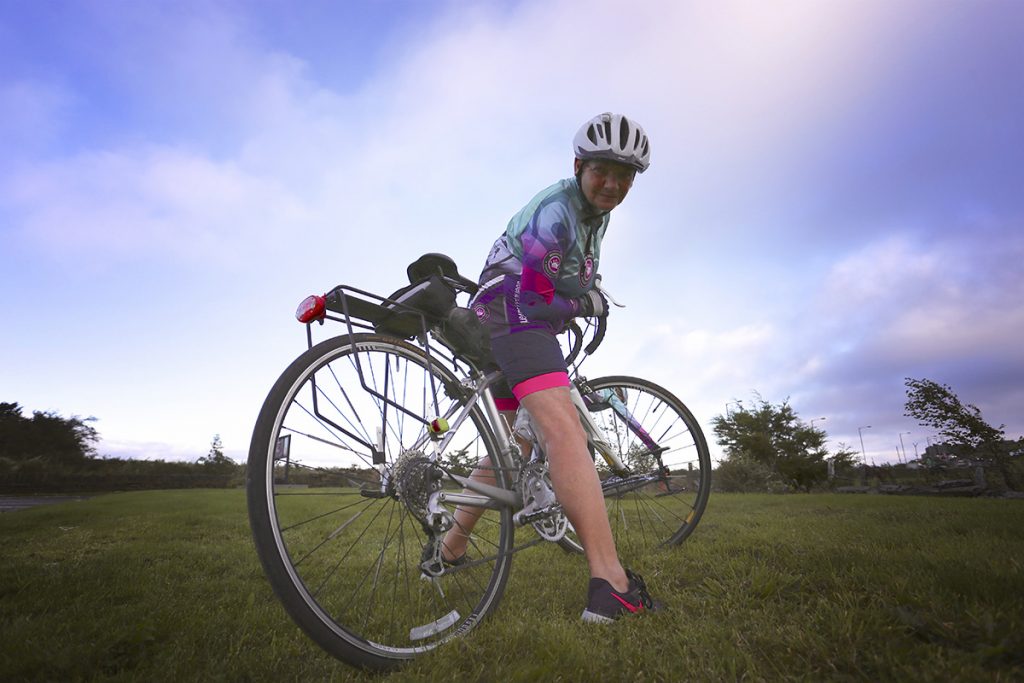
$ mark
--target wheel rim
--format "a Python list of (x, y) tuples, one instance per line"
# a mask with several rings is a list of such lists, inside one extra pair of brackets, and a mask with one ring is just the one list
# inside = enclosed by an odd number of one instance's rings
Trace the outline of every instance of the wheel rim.
[[(342, 344), (324, 354), (291, 381), (278, 408), (266, 447), (264, 477), (273, 549), (284, 570), (275, 587), (295, 619), (324, 647), (337, 640), (354, 648), (386, 658), (404, 658), (432, 648), (473, 627), (497, 601), (507, 576), (511, 538), (509, 512), (488, 511), (474, 530), (467, 555), (470, 566), (447, 571), (442, 576), (422, 580), (419, 566), (426, 536), (419, 520), (396, 494), (381, 495), (380, 477), (366, 470), (374, 458), (367, 443), (384, 451), (386, 477), (391, 475), (396, 462), (430, 450), (424, 424), (413, 416), (442, 417), (454, 409), (455, 401), (447, 395), (443, 381), (454, 382), (454, 378), (435, 365), (432, 378), (422, 354), (414, 348), (385, 341), (363, 341), (353, 347)], [(446, 453), (463, 449), (472, 457), (483, 456), (494, 444), (478, 412), (460, 426)], [(346, 471), (338, 468), (359, 465), (363, 471)], [(387, 403), (383, 395), (409, 412)]]

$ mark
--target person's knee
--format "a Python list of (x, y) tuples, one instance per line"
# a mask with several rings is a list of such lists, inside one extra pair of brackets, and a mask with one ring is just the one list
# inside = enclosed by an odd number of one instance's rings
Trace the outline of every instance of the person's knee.
[(575, 423), (569, 422), (563, 423), (560, 429), (554, 429), (547, 432), (547, 436), (544, 440), (547, 452), (552, 453), (563, 451), (573, 451), (585, 449), (586, 443), (586, 437), (577, 419)]
[(574, 407), (570, 403), (569, 410), (554, 410), (545, 412), (536, 422), (539, 428), (539, 435), (546, 452), (551, 453), (567, 450), (575, 450), (585, 448), (586, 436)]

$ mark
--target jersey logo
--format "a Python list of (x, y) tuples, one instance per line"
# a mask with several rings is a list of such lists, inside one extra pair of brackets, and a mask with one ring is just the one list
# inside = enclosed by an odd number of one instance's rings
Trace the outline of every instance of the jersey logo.
[(592, 254), (587, 254), (584, 259), (579, 274), (580, 283), (582, 286), (586, 286), (594, 276), (594, 259)]
[(556, 278), (562, 262), (562, 254), (558, 251), (551, 251), (544, 257), (543, 266), (545, 274), (550, 278), (554, 279)]
[(481, 323), (485, 322), (490, 316), (487, 306), (483, 304), (478, 303), (472, 308), (476, 316)]

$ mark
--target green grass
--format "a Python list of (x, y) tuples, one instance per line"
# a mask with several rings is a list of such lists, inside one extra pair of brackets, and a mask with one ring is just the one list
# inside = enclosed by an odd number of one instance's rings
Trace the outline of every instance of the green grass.
[[(696, 534), (680, 548), (658, 554), (637, 567), (667, 610), (605, 627), (585, 627), (578, 622), (586, 585), (585, 561), (546, 544), (517, 555), (510, 583), (499, 610), (470, 636), (410, 664), (386, 678), (397, 681), (569, 681), (780, 680), (1007, 681), (1024, 679), (1024, 501), (827, 495), (715, 495)], [(0, 515), (0, 680), (134, 680), (145, 681), (380, 680), (327, 657), (292, 624), (274, 598), (252, 550), (242, 491), (193, 490), (111, 494), (84, 501)]]

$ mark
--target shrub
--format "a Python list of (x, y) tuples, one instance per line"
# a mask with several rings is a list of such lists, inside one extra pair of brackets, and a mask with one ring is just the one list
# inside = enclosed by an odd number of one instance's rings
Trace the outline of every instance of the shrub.
[(788, 491), (789, 487), (782, 480), (779, 475), (768, 466), (764, 464), (750, 459), (733, 457), (721, 463), (718, 468), (714, 471), (712, 479), (715, 490), (723, 492), (736, 492), (751, 493), (760, 492), (779, 493)]

